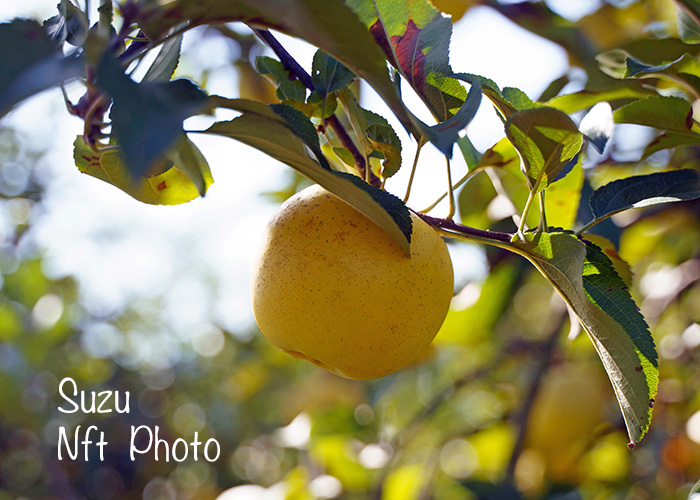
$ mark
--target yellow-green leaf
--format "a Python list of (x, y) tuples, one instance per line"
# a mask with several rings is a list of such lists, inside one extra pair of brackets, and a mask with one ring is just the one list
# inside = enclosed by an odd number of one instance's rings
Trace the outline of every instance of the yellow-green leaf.
[(143, 177), (137, 180), (132, 179), (122, 159), (118, 147), (104, 146), (102, 150), (96, 151), (85, 144), (81, 136), (74, 141), (74, 158), (80, 171), (115, 186), (130, 196), (144, 203), (158, 205), (174, 205), (184, 203), (204, 194), (213, 181), (208, 165), (202, 154), (190, 140), (186, 138), (169, 153), (169, 159), (162, 159), (150, 169), (155, 175)]

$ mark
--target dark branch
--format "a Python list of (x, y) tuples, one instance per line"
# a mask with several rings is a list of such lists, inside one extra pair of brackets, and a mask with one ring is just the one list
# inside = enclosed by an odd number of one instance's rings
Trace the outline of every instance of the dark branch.
[(429, 216), (418, 212), (414, 212), (419, 217), (432, 226), (441, 228), (456, 232), (461, 234), (505, 242), (510, 242), (512, 237), (510, 233), (505, 233), (478, 229), (463, 225), (447, 219), (442, 219)]
[(516, 440), (514, 446), (506, 471), (505, 478), (505, 482), (513, 485), (516, 465), (521, 453), (526, 436), (531, 412), (542, 384), (543, 379), (550, 367), (551, 361), (560, 332), (568, 315), (564, 312), (560, 316), (550, 336), (545, 342), (538, 354), (536, 362), (536, 366), (533, 372), (529, 388), (522, 406), (513, 419), (517, 430)]
[[(312, 78), (286, 50), (279, 42), (269, 31), (256, 28), (252, 28), (255, 34), (267, 45), (268, 45), (279, 58), (285, 68), (293, 75), (297, 77), (302, 84), (311, 91), (315, 90)], [(361, 175), (366, 179), (367, 164), (364, 155), (360, 152), (355, 144), (336, 115), (333, 115), (325, 120), (335, 132), (341, 143), (351, 154)], [(370, 170), (370, 184), (377, 186), (381, 185), (381, 180)]]

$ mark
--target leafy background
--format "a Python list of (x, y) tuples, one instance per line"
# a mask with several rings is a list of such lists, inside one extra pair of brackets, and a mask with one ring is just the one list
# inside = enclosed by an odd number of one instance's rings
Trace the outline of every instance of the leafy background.
[[(0, 332), (0, 498), (200, 499), (222, 498), (439, 498), (574, 498), (684, 499), (700, 474), (700, 316), (700, 233), (697, 201), (624, 213), (596, 227), (617, 245), (635, 280), (631, 290), (652, 330), (660, 355), (661, 381), (651, 430), (643, 443), (630, 453), (624, 426), (606, 376), (589, 342), (581, 335), (567, 342), (570, 320), (548, 284), (522, 258), (462, 244), (451, 245), (458, 274), (457, 297), (433, 351), (416, 367), (368, 384), (342, 380), (277, 352), (256, 332), (248, 311), (246, 263), (253, 251), (255, 236), (279, 202), (298, 188), (300, 180), (258, 154), (211, 138), (196, 142), (211, 162), (217, 181), (204, 199), (173, 208), (135, 206), (130, 198), (85, 176), (77, 182), (69, 148), (77, 134), (74, 122), (62, 130), (49, 117), (61, 108), (60, 95), (41, 96), (10, 116), (0, 134), (2, 217)], [(455, 26), (452, 62), (455, 69), (488, 75), (503, 87), (515, 84), (531, 97), (579, 89), (587, 71), (590, 83), (610, 84), (592, 56), (664, 30), (675, 31), (675, 12), (671, 1), (595, 3), (581, 20), (563, 10), (565, 2), (538, 4), (461, 3), (469, 12)], [(185, 55), (178, 72), (206, 84), (209, 91), (273, 101), (275, 92), (250, 70), (255, 54), (263, 52), (247, 36), (201, 29), (185, 37)], [(637, 162), (656, 132), (647, 126), (621, 124), (593, 174), (577, 176), (587, 192), (619, 177), (655, 171), (667, 165), (699, 168), (695, 148), (656, 152)], [(120, 439), (131, 424), (159, 425), (170, 437), (215, 436), (222, 445), (222, 457), (216, 462), (159, 463), (145, 457), (130, 462)], [(56, 409), (58, 381), (71, 375), (83, 389), (131, 391), (132, 415), (67, 421)], [(56, 427), (61, 424), (98, 424), (110, 442), (108, 460), (59, 464), (55, 455)], [(459, 194), (461, 220), (479, 227), (496, 227), (510, 216), (484, 175), (468, 182)], [(469, 135), (482, 152), (504, 134), (498, 118), (481, 112)], [(426, 167), (410, 205), (420, 208), (442, 192)], [(577, 205), (563, 186), (561, 217), (572, 219)], [(526, 400), (533, 402), (524, 442), (516, 442)], [(522, 203), (505, 170), (494, 174), (517, 202)], [(526, 72), (541, 73), (554, 83), (517, 80)], [(363, 87), (363, 105), (373, 110), (379, 106), (369, 89)], [(508, 40), (489, 51), (489, 35)], [(499, 28), (484, 32), (487, 19), (499, 19)], [(310, 69), (312, 50), (297, 48)], [(653, 59), (654, 44), (636, 50)], [(683, 134), (683, 119), (666, 128)], [(521, 451), (516, 462), (511, 459), (516, 443)], [(505, 38), (510, 30), (522, 38)], [(516, 25), (535, 34), (527, 37)]]

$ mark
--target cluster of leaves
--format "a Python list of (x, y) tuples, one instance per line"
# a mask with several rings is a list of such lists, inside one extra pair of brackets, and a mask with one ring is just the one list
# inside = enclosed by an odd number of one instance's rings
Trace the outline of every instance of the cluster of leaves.
[[(373, 86), (420, 148), (429, 141), (449, 159), (457, 143), (469, 167), (468, 181), (483, 171), (509, 175), (517, 197), (525, 198), (515, 231), (505, 234), (455, 223), (453, 185), (448, 186), (450, 213), (447, 219), (425, 218), (448, 236), (503, 248), (526, 258), (539, 270), (577, 316), (594, 345), (612, 382), (632, 445), (640, 441), (649, 428), (658, 379), (657, 356), (651, 333), (617, 270), (622, 264), (582, 234), (595, 224), (623, 210), (700, 197), (700, 173), (692, 168), (619, 179), (593, 192), (590, 202), (593, 219), (581, 227), (574, 227), (575, 220), (557, 220), (557, 208), (573, 190), (580, 196), (585, 142), (602, 153), (615, 123), (647, 125), (664, 131), (645, 148), (644, 159), (664, 149), (700, 144), (690, 102), (699, 95), (700, 64), (690, 52), (670, 61), (646, 62), (620, 49), (599, 55), (602, 71), (624, 83), (534, 101), (517, 88), (501, 88), (482, 76), (453, 72), (448, 60), (452, 23), (426, 1), (326, 0), (201, 2), (141, 0), (121, 4), (121, 27), (113, 27), (112, 2), (102, 2), (99, 21), (91, 27), (87, 16), (68, 0), (61, 0), (58, 15), (43, 24), (19, 19), (0, 26), (0, 39), (21, 49), (2, 54), (0, 113), (4, 113), (33, 93), (78, 78), (85, 83), (87, 91), (77, 104), (67, 103), (70, 111), (85, 120), (85, 133), (74, 142), (77, 168), (114, 185), (141, 201), (152, 203), (180, 203), (204, 194), (212, 180), (205, 158), (188, 137), (183, 125), (187, 118), (225, 108), (241, 114), (232, 120), (218, 121), (200, 133), (227, 136), (267, 153), (347, 201), (380, 225), (410, 254), (411, 227), (408, 208), (397, 198), (380, 188), (401, 166), (401, 141), (386, 119), (359, 106), (351, 85), (357, 78)], [(254, 62), (258, 72), (273, 82), (279, 103), (268, 105), (253, 101), (208, 95), (189, 80), (171, 79), (178, 62), (183, 31), (199, 26), (229, 22), (250, 23), (278, 58), (260, 57)], [(506, 138), (480, 155), (463, 134), (485, 95), (492, 102), (504, 125)], [(318, 48), (310, 74), (300, 67), (263, 25), (305, 40)], [(434, 116), (436, 125), (422, 123), (402, 102), (400, 91), (402, 81), (411, 86)], [(696, 43), (698, 29), (693, 1), (680, 2), (681, 45)], [(138, 84), (130, 74), (152, 49), (159, 52)], [(594, 107), (578, 126), (569, 115)], [(469, 93), (460, 82), (469, 83)]]

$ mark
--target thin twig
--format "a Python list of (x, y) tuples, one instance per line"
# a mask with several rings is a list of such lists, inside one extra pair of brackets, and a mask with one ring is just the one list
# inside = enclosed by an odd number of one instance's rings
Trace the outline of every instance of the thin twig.
[[(482, 166), (474, 169), (468, 172), (456, 183), (454, 184), (453, 189), (454, 191), (460, 187), (476, 174), (482, 171), (487, 167)], [(444, 198), (448, 196), (448, 192), (445, 192), (432, 204), (424, 209), (419, 212), (426, 214), (428, 213), (436, 207)]]
[(419, 217), (432, 226), (439, 228), (446, 229), (452, 232), (477, 238), (481, 240), (488, 240), (509, 243), (512, 237), (511, 233), (505, 233), (478, 229), (463, 225), (450, 220), (432, 217), (421, 213), (413, 212)]
[(518, 226), (517, 233), (520, 238), (524, 240), (524, 228), (526, 219), (530, 209), (532, 203), (535, 197), (534, 190), (530, 190), (523, 212), (521, 216), (520, 223)]
[(279, 57), (283, 65), (289, 72), (295, 76), (311, 91), (316, 90), (311, 77), (297, 61), (293, 58), (273, 35), (267, 30), (256, 28), (252, 28), (253, 32), (268, 46), (272, 49), (275, 54)]
[(548, 232), (548, 226), (546, 217), (545, 196), (545, 190), (543, 190), (539, 193), (540, 209), (540, 223), (539, 232)]
[(449, 207), (447, 219), (452, 220), (456, 212), (454, 192), (452, 182), (450, 159), (446, 156), (447, 177), (449, 198)]
[(423, 144), (419, 142), (417, 145), (416, 153), (415, 154), (410, 176), (409, 179), (405, 195), (403, 201), (405, 205), (409, 198), (418, 162), (420, 154)]

